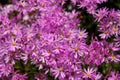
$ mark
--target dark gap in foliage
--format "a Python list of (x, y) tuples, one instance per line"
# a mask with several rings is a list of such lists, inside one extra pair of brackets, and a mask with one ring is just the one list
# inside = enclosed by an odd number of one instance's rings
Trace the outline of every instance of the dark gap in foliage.
[(3, 6), (11, 3), (11, 0), (0, 0), (0, 4), (3, 5)]
[(120, 0), (114, 0), (116, 1), (112, 0), (108, 0), (108, 2), (104, 2), (103, 4), (98, 4), (98, 9), (104, 7), (106, 7), (110, 9), (114, 8), (116, 10), (120, 9), (120, 5), (118, 4), (120, 4)]

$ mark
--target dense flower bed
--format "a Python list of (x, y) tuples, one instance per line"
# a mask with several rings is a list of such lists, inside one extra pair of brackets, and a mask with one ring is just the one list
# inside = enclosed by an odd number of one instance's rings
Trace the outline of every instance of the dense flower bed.
[[(118, 69), (116, 69), (115, 65), (119, 65), (120, 59), (120, 20), (120, 11), (115, 9), (110, 9), (106, 7), (98, 8), (98, 4), (101, 4), (108, 1), (106, 0), (71, 0), (67, 11), (64, 7), (66, 3), (66, 0), (13, 0), (12, 3), (4, 6), (0, 6), (0, 78), (3, 80), (120, 80), (120, 74)], [(82, 24), (89, 22), (84, 22), (83, 17), (83, 10), (89, 15), (93, 17), (93, 21), (95, 24), (95, 31), (99, 34), (89, 33), (90, 29)], [(77, 7), (73, 10), (72, 7)]]

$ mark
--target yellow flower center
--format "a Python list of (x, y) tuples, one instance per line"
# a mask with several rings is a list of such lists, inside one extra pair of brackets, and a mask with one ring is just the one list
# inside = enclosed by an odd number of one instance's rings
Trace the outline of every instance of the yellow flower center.
[(107, 29), (104, 33), (107, 34), (108, 34), (108, 33)]
[(97, 14), (97, 17), (100, 18), (101, 17), (100, 14)]
[(115, 56), (111, 56), (111, 59), (114, 60), (115, 58)]
[(79, 44), (81, 44), (80, 40), (78, 43)]
[(12, 42), (12, 46), (16, 46), (16, 42)]
[(59, 71), (62, 72), (63, 70), (63, 68), (59, 68)]
[(28, 32), (33, 33), (33, 31), (31, 30)]
[(86, 76), (90, 77), (92, 75), (90, 73), (86, 73)]
[(79, 50), (77, 46), (75, 49), (74, 47), (75, 52), (79, 52), (77, 51)]
[(114, 27), (113, 30), (115, 32), (117, 32), (118, 29)]
[(72, 41), (73, 39), (74, 38), (70, 37), (69, 40)]
[(16, 35), (11, 36), (14, 38), (12, 39), (16, 39)]
[(81, 34), (80, 32), (79, 36), (83, 36), (82, 32)]
[(13, 57), (13, 53), (10, 53), (10, 57)]

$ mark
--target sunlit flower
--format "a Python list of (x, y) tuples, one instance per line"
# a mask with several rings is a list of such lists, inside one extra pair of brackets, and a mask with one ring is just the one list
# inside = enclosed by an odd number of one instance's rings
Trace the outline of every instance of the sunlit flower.
[(94, 75), (96, 71), (96, 69), (90, 68), (86, 68), (88, 69), (84, 69), (84, 73), (82, 74), (84, 74), (83, 78), (92, 78)]

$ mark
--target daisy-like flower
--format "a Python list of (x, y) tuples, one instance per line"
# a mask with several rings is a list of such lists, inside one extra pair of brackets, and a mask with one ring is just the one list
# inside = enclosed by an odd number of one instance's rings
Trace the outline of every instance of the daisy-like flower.
[(8, 76), (9, 74), (13, 72), (13, 66), (10, 64), (0, 64), (0, 77), (3, 76), (9, 77)]
[(109, 30), (105, 30), (102, 34), (98, 35), (103, 39), (108, 39), (106, 38), (110, 37), (110, 35)]
[(30, 41), (35, 34), (34, 33), (33, 29), (30, 29), (29, 27), (27, 34), (27, 40)]
[(108, 60), (112, 61), (116, 63), (120, 62), (120, 55), (118, 55), (114, 56), (116, 55), (112, 55), (108, 57)]
[(97, 74), (93, 76), (92, 80), (98, 80), (103, 76), (101, 74)]
[(107, 78), (109, 79), (107, 80), (120, 80), (120, 74), (119, 74), (115, 72), (111, 72), (111, 76)]
[(65, 76), (64, 70), (61, 66), (60, 68), (51, 69), (51, 72), (55, 75), (55, 79), (59, 77), (61, 78), (65, 78), (66, 74)]
[(96, 19), (98, 22), (102, 19), (107, 16), (108, 12), (106, 11), (109, 9), (105, 8), (101, 8), (103, 9), (96, 10), (98, 11), (94, 14), (93, 15)]
[(111, 27), (110, 31), (111, 29), (110, 33), (111, 31), (111, 35), (113, 35), (118, 36), (119, 34), (119, 32), (120, 30), (118, 26), (116, 27)]
[(22, 37), (21, 26), (19, 26), (15, 24), (14, 24), (11, 31), (16, 38), (17, 36), (17, 39)]
[(86, 30), (79, 30), (78, 35), (77, 34), (78, 39), (83, 39), (87, 38), (87, 35)]
[[(120, 19), (118, 13), (119, 15), (119, 11), (116, 11), (113, 9), (110, 10), (107, 10), (107, 12), (103, 18), (98, 22), (100, 23), (99, 26), (100, 26), (99, 31), (103, 33), (99, 35), (101, 36), (100, 37), (103, 39), (108, 39), (106, 38), (113, 36), (114, 34), (116, 38), (120, 33), (119, 32), (119, 23), (120, 25), (119, 21)], [(103, 13), (103, 15), (104, 15), (104, 14)]]
[(98, 70), (96, 69), (87, 67), (89, 68), (85, 69), (84, 68), (83, 77), (84, 78), (91, 78), (92, 80), (92, 78), (96, 72)]
[(9, 48), (10, 51), (15, 51), (15, 50), (20, 48), (20, 46), (17, 42), (17, 40), (15, 40), (12, 38), (9, 42), (8, 40)]
[(67, 32), (67, 36), (69, 36), (65, 39), (71, 43), (75, 40), (78, 33), (76, 32), (79, 32), (75, 29), (70, 30), (72, 29), (68, 30)]
[(9, 37), (8, 39), (7, 37), (4, 43), (7, 44), (4, 46), (6, 46), (8, 50), (12, 51), (16, 51), (15, 50), (20, 48), (20, 44), (18, 42), (17, 37), (15, 40), (14, 37)]
[(82, 42), (76, 42), (78, 43), (71, 44), (71, 48), (69, 48), (72, 53), (73, 53), (75, 58), (80, 58), (78, 57), (85, 55), (83, 54), (87, 54), (87, 45), (86, 45)]

